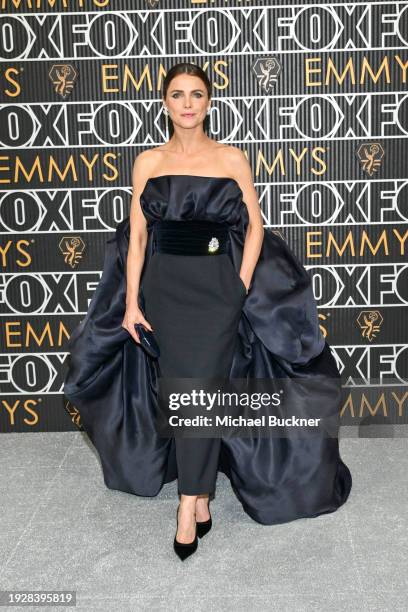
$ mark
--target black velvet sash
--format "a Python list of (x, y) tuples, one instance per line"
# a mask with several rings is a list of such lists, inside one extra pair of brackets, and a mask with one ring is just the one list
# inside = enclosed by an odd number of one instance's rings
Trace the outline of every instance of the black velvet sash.
[(192, 220), (181, 221), (175, 220), (163, 220), (156, 223), (154, 227), (154, 250), (160, 253), (165, 253), (187, 255), (216, 255), (228, 252), (229, 233), (228, 228), (228, 224), (208, 221)]

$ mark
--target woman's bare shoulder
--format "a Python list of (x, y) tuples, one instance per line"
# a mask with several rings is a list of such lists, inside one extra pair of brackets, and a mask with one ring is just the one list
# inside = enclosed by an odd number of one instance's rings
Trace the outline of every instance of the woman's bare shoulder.
[(227, 159), (231, 159), (236, 160), (236, 159), (244, 157), (246, 159), (245, 155), (241, 148), (238, 147), (230, 144), (222, 143), (218, 143), (220, 150), (221, 154)]
[(251, 173), (251, 169), (247, 158), (244, 152), (238, 147), (233, 145), (222, 143), (220, 143), (219, 156), (219, 162), (229, 174), (229, 176), (239, 179), (243, 172), (245, 174)]
[(134, 161), (133, 168), (133, 172), (139, 175), (143, 175), (146, 179), (150, 176), (155, 173), (155, 169), (161, 166), (162, 160), (164, 154), (161, 146), (157, 146), (143, 151), (138, 154)]

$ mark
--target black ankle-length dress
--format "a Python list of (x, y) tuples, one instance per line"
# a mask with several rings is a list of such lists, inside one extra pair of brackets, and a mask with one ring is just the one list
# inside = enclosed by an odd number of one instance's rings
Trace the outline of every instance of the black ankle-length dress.
[[(224, 225), (217, 222), (181, 220), (166, 220), (155, 223), (154, 252), (146, 269), (141, 287), (143, 310), (147, 319), (152, 326), (160, 349), (160, 356), (158, 360), (160, 377), (166, 377), (171, 393), (186, 392), (185, 380), (181, 390), (177, 383), (178, 379), (189, 379), (188, 392), (198, 387), (206, 390), (204, 378), (228, 379), (238, 339), (238, 328), (246, 293), (246, 287), (237, 273), (226, 250), (228, 242), (228, 232), (224, 230)], [(214, 492), (218, 468), (221, 438), (202, 437), (185, 435), (175, 436), (175, 448), (178, 478), (178, 489), (181, 494), (196, 495)], [(210, 236), (217, 241), (212, 249), (208, 248), (207, 241)], [(184, 416), (190, 416), (187, 408)], [(223, 381), (218, 381), (223, 389)]]
[[(227, 437), (197, 446), (197, 438), (190, 441), (161, 437), (157, 430), (158, 381), (160, 375), (182, 377), (224, 376), (237, 379), (254, 378), (262, 379), (287, 378), (312, 381), (324, 375), (327, 381), (324, 390), (313, 389), (304, 398), (305, 407), (316, 406), (321, 417), (339, 412), (340, 376), (329, 346), (321, 333), (311, 279), (284, 239), (270, 229), (265, 229), (261, 253), (255, 269), (248, 296), (239, 275), (248, 216), (238, 183), (230, 178), (171, 174), (149, 179), (139, 200), (148, 224), (148, 240), (140, 284), (140, 296), (146, 316), (156, 333), (161, 352), (160, 364), (145, 353), (122, 326), (126, 299), (126, 264), (130, 229), (129, 216), (118, 224), (114, 239), (108, 240), (102, 278), (93, 296), (85, 318), (72, 334), (68, 346), (70, 353), (63, 392), (79, 411), (82, 424), (99, 454), (106, 486), (137, 495), (156, 496), (165, 483), (178, 479), (180, 493), (210, 492), (218, 470), (226, 474), (245, 512), (260, 524), (273, 524), (333, 512), (348, 499), (352, 483), (350, 471), (340, 457), (338, 437), (324, 433), (305, 439), (286, 431), (284, 437)], [(231, 251), (215, 256), (188, 256), (154, 252), (154, 226), (163, 220), (200, 220), (228, 224)], [(197, 450), (193, 463), (189, 465), (195, 446)]]

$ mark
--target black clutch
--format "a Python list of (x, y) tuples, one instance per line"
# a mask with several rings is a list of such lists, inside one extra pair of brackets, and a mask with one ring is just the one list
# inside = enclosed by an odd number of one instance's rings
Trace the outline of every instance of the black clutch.
[(160, 357), (160, 352), (159, 347), (155, 338), (153, 332), (144, 327), (142, 323), (136, 323), (135, 328), (139, 336), (140, 342), (142, 347), (151, 357), (156, 358)]

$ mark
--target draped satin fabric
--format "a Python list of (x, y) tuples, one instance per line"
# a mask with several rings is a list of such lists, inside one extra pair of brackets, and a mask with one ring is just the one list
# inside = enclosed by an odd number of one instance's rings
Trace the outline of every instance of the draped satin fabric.
[[(130, 230), (128, 217), (118, 224), (114, 237), (107, 241), (103, 273), (84, 319), (72, 333), (68, 346), (70, 352), (64, 390), (66, 397), (78, 408), (84, 428), (99, 454), (106, 486), (137, 495), (156, 496), (164, 484), (177, 478), (174, 440), (158, 436), (155, 426), (157, 410), (158, 371), (157, 362), (149, 357), (122, 326), (126, 299), (126, 264)], [(338, 414), (340, 398), (340, 377), (333, 355), (319, 328), (317, 308), (309, 275), (282, 237), (265, 228), (262, 249), (242, 311), (239, 327), (239, 337), (230, 375), (234, 378), (301, 378), (326, 377), (326, 389), (313, 391), (305, 399), (305, 404), (317, 406), (320, 416)], [(256, 521), (263, 524), (275, 524), (334, 511), (347, 500), (352, 484), (350, 471), (340, 457), (338, 438), (325, 435), (304, 439), (291, 434), (289, 429), (282, 438), (223, 438), (218, 469), (226, 474), (245, 512)], [(162, 219), (187, 220), (197, 219), (227, 223), (229, 227), (231, 261), (238, 275), (249, 217), (237, 182), (227, 177), (200, 177), (188, 175), (165, 175), (149, 179), (139, 200), (147, 222), (148, 238), (140, 283), (142, 288), (144, 274), (154, 250), (153, 229), (155, 222)], [(143, 308), (143, 294), (139, 291), (139, 302)]]

